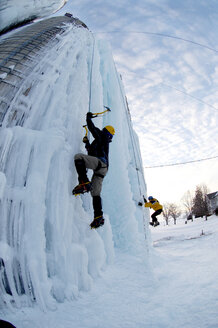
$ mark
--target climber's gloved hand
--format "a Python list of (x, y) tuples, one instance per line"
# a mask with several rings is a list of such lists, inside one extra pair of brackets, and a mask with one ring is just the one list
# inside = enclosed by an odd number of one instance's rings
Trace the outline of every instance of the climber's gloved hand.
[(147, 202), (147, 201), (145, 197), (144, 196), (143, 194), (143, 199), (146, 204)]
[(89, 137), (85, 136), (83, 138), (83, 143), (85, 143), (85, 144), (89, 142), (88, 138)]
[(138, 202), (138, 206), (143, 206), (142, 202)]
[(86, 116), (87, 119), (93, 118), (93, 113), (89, 112), (88, 112)]

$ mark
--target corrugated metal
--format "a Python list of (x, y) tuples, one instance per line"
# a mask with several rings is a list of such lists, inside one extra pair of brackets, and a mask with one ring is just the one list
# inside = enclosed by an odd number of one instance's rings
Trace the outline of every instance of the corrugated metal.
[[(53, 17), (28, 26), (17, 32), (0, 42), (0, 125), (2, 123), (8, 110), (12, 112), (10, 120), (15, 120), (12, 125), (22, 125), (22, 111), (18, 114), (20, 108), (13, 108), (13, 100), (21, 88), (22, 84), (38, 63), (40, 58), (42, 57), (43, 51), (52, 41), (54, 44), (59, 42), (57, 35), (63, 33), (66, 28), (66, 23), (70, 23), (83, 27), (87, 26), (79, 20), (75, 18), (67, 16), (62, 16), (60, 17)], [(30, 90), (31, 86), (21, 91), (25, 97), (27, 96)]]

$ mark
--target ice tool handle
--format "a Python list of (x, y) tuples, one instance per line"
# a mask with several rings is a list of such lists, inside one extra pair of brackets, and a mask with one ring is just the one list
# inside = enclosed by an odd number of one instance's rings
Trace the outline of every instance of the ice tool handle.
[(83, 125), (83, 126), (85, 129), (86, 131), (85, 136), (86, 138), (88, 134), (88, 130), (87, 125)]
[[(94, 118), (98, 116), (107, 112), (110, 112), (111, 110), (109, 107), (105, 106), (103, 107), (107, 109), (102, 112), (96, 113), (92, 113), (92, 118)], [(86, 131), (85, 136), (86, 138), (88, 134), (88, 130), (87, 125), (83, 125), (83, 126), (85, 129)]]
[(107, 109), (102, 112), (96, 113), (91, 113), (93, 114), (92, 118), (94, 118), (98, 116), (107, 112), (111, 111), (112, 110), (108, 107), (106, 106), (103, 107)]

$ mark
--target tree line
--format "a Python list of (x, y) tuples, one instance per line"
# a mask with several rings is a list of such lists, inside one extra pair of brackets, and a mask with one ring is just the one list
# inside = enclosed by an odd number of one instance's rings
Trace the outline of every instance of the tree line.
[[(205, 216), (207, 219), (207, 216), (211, 215), (211, 212), (209, 200), (207, 196), (209, 192), (209, 191), (206, 185), (197, 185), (196, 188), (194, 195), (189, 191), (186, 192), (183, 197), (182, 200), (183, 205), (185, 209), (186, 217), (188, 219), (192, 219), (193, 221), (193, 217), (197, 217), (196, 218)], [(182, 213), (181, 207), (176, 204), (172, 203), (164, 203), (163, 206), (163, 216), (168, 226), (169, 220), (173, 219), (175, 225), (178, 218)]]

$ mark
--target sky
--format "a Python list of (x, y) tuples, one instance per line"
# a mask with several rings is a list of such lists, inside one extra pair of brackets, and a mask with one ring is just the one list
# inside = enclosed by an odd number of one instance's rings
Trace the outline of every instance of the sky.
[[(130, 110), (134, 128), (139, 137), (145, 176), (148, 190), (148, 194), (158, 198), (161, 203), (170, 202), (179, 202), (187, 190), (194, 191), (197, 185), (205, 183), (211, 193), (218, 190), (217, 177), (218, 151), (218, 103), (217, 96), (218, 70), (217, 63), (218, 49), (216, 40), (218, 36), (218, 6), (217, 1), (173, 0), (158, 1), (148, 0), (125, 1), (119, 0), (115, 2), (105, 1), (69, 0), (66, 5), (56, 14), (68, 12), (81, 19), (98, 38), (103, 38), (110, 43), (117, 70), (121, 74)], [(188, 162), (197, 161), (193, 163), (155, 168), (150, 167)], [(200, 160), (212, 157), (216, 158), (204, 161)]]

